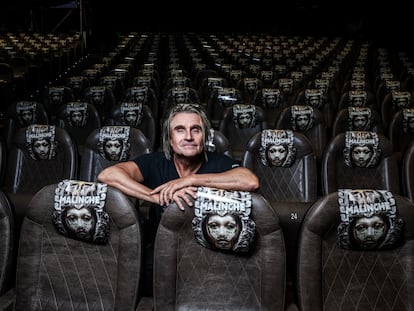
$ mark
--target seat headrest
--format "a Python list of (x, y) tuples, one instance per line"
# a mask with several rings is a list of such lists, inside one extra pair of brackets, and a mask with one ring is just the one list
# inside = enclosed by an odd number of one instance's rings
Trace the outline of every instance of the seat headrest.
[(128, 126), (105, 126), (101, 127), (99, 134), (99, 138), (98, 147), (100, 155), (104, 158), (110, 161), (125, 161), (129, 159), (130, 151), (130, 145), (129, 141), (130, 131), (131, 128)]
[(25, 142), (27, 151), (30, 156), (33, 160), (47, 160), (54, 159), (56, 156), (57, 145), (56, 134), (56, 127), (53, 125), (46, 125), (34, 124), (26, 127), (25, 138)]
[(296, 158), (296, 149), (294, 143), (294, 135), (293, 131), (289, 130), (267, 129), (262, 131), (261, 136), (261, 143), (259, 151), (261, 162), (266, 166), (289, 167), (293, 164)]
[(196, 198), (194, 205), (194, 217), (192, 221), (192, 226), (196, 241), (201, 245), (205, 247), (224, 251), (243, 252), (247, 252), (252, 248), (254, 240), (256, 228), (256, 224), (250, 217), (251, 214), (252, 200), (250, 192), (236, 191), (229, 191), (207, 187), (199, 187), (197, 191)]
[(377, 166), (381, 159), (382, 151), (379, 145), (379, 138), (377, 132), (363, 131), (345, 131), (345, 138), (344, 161), (347, 166), (352, 167), (364, 167), (368, 168)]
[(366, 189), (340, 189), (338, 192), (338, 202), (341, 220), (337, 228), (337, 232), (339, 236), (339, 246), (345, 249), (368, 250), (373, 250), (388, 249), (396, 246), (400, 240), (403, 225), (403, 221), (398, 215), (398, 210), (395, 199), (392, 193), (386, 190)]
[(89, 182), (77, 180), (70, 180), (66, 179), (57, 184), (55, 191), (54, 208), (52, 216), (52, 220), (58, 232), (68, 237), (87, 242), (102, 244), (107, 243), (110, 229), (110, 215), (104, 210), (108, 188), (106, 184), (94, 182)]

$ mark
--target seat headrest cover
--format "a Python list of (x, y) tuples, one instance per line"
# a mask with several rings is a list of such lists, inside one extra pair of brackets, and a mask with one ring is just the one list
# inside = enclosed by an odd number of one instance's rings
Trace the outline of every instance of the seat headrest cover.
[(261, 136), (261, 143), (259, 151), (261, 161), (263, 165), (273, 167), (271, 166), (282, 167), (289, 167), (295, 162), (296, 156), (296, 148), (294, 145), (294, 134), (292, 130), (285, 130), (267, 129), (262, 131)]
[(347, 166), (352, 167), (362, 167), (367, 168), (374, 167), (380, 162), (382, 150), (379, 147), (379, 138), (377, 133), (369, 131), (346, 131), (345, 136), (344, 161)]
[(399, 217), (395, 198), (392, 193), (386, 190), (366, 189), (340, 189), (338, 192), (338, 202), (340, 213), (340, 222), (337, 229), (340, 247), (345, 249), (366, 250), (372, 250), (389, 249), (395, 247), (400, 240), (403, 224), (403, 220)]
[(402, 121), (402, 125), (404, 133), (414, 133), (414, 108), (409, 108), (411, 109), (403, 109), (402, 111), (403, 117)]
[(87, 102), (70, 102), (66, 104), (67, 114), (67, 120), (68, 124), (72, 127), (85, 127), (87, 123), (88, 117), (88, 109)]
[(130, 142), (129, 144), (130, 126), (103, 126), (100, 130), (99, 135), (99, 139), (98, 146), (100, 155), (104, 158), (111, 161), (125, 161), (129, 158), (130, 152)]
[(56, 156), (57, 143), (55, 135), (55, 131), (56, 129), (54, 125), (46, 125), (34, 124), (26, 127), (26, 148), (28, 153), (32, 159), (37, 160), (47, 160), (54, 159)]
[(139, 102), (123, 102), (120, 107), (122, 118), (125, 124), (129, 126), (136, 127), (140, 125), (142, 121), (143, 115), (143, 103)]
[(233, 116), (234, 126), (237, 128), (253, 128), (256, 126), (257, 122), (257, 118), (256, 107), (255, 105), (241, 104), (237, 104), (233, 105)]
[(110, 215), (104, 210), (107, 193), (107, 185), (102, 183), (81, 181), (77, 180), (69, 180), (67, 179), (60, 182), (55, 189), (55, 199), (52, 220), (58, 232), (68, 237), (79, 240), (99, 244), (105, 244), (108, 240), (110, 228)]
[(20, 101), (16, 103), (16, 112), (17, 116), (20, 126), (28, 126), (28, 125), (37, 123), (37, 103), (33, 101)]
[(292, 106), (291, 107), (291, 124), (293, 131), (306, 131), (310, 129), (314, 126), (315, 122), (315, 117), (313, 112), (313, 108), (312, 106), (302, 105), (294, 105)]
[(255, 222), (250, 218), (252, 205), (252, 200), (250, 192), (236, 191), (228, 191), (220, 189), (205, 187), (199, 187), (197, 191), (197, 196), (194, 204), (195, 216), (192, 221), (192, 226), (196, 241), (201, 245), (208, 248), (225, 251), (241, 252), (243, 253), (247, 252), (252, 248), (254, 240), (256, 228)]
[(348, 107), (348, 130), (353, 131), (351, 130), (358, 131), (370, 131), (373, 129), (373, 125), (372, 112), (370, 108), (366, 107)]

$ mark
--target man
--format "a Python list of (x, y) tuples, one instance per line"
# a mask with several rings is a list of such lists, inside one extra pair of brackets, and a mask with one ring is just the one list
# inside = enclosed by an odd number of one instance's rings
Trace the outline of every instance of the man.
[(155, 211), (153, 228), (149, 228), (150, 237), (146, 244), (146, 273), (144, 277), (144, 290), (147, 295), (152, 295), (152, 251), (156, 228), (160, 220), (163, 208), (162, 207), (175, 202), (180, 209), (184, 209), (181, 199), (192, 207), (192, 199), (196, 198), (197, 187), (204, 186), (229, 190), (254, 191), (259, 187), (259, 181), (256, 175), (248, 169), (240, 166), (236, 161), (224, 155), (208, 152), (205, 147), (210, 127), (210, 123), (205, 113), (200, 106), (191, 104), (178, 104), (172, 106), (163, 126), (163, 152), (155, 152), (142, 155), (131, 161), (121, 162), (106, 168), (98, 176), (99, 181), (119, 189), (128, 195), (152, 203), (150, 213)]
[(121, 152), (122, 154), (123, 143), (121, 139), (109, 139), (105, 141), (104, 146), (104, 150), (106, 157), (106, 159), (113, 161), (118, 161), (120, 160)]
[(44, 160), (49, 159), (51, 148), (51, 144), (50, 140), (45, 138), (40, 138), (42, 139), (37, 139), (33, 141), (32, 146), (33, 152), (37, 158), (37, 159)]
[(163, 134), (163, 152), (155, 152), (143, 155), (132, 161), (123, 162), (109, 167), (102, 171), (98, 177), (99, 181), (118, 188), (126, 194), (152, 203), (159, 206), (165, 206), (175, 201), (180, 209), (184, 209), (181, 199), (191, 206), (190, 197), (194, 197), (198, 186), (205, 186), (221, 188), (228, 190), (253, 191), (259, 187), (259, 182), (257, 176), (247, 168), (239, 167), (236, 161), (226, 156), (206, 152), (205, 143), (209, 132), (210, 124), (204, 112), (200, 106), (190, 104), (174, 105), (164, 123)]

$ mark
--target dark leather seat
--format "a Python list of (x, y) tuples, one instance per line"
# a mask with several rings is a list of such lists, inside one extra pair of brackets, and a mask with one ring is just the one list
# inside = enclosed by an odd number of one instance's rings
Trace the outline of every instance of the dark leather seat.
[[(65, 178), (73, 179), (77, 178), (79, 161), (77, 147), (73, 140), (67, 131), (59, 127), (52, 125), (36, 125), (38, 124), (18, 129), (15, 134), (11, 145), (7, 153), (7, 163), (5, 171), (5, 176), (3, 188), (13, 205), (16, 215), (16, 226), (19, 229), (27, 208), (27, 206), (32, 196), (44, 186), (57, 182)], [(38, 159), (34, 150), (33, 143), (44, 137), (51, 142), (54, 148), (49, 149), (46, 159)]]
[(261, 195), (251, 192), (251, 217), (256, 225), (255, 240), (251, 251), (244, 253), (216, 250), (204, 247), (197, 243), (192, 228), (192, 221), (195, 215), (195, 207), (186, 206), (182, 212), (174, 203), (167, 207), (161, 220), (156, 237), (154, 260), (154, 292), (153, 301), (155, 310), (170, 310), (185, 309), (194, 311), (199, 310), (284, 310), (285, 280), (285, 249), (283, 239), (283, 233), (279, 224), (278, 216)]
[[(147, 137), (139, 129), (127, 126), (104, 126), (99, 129), (96, 129), (90, 133), (86, 140), (84, 149), (82, 154), (79, 175), (80, 180), (93, 181), (97, 181), (98, 174), (105, 168), (118, 162), (123, 161), (130, 160), (141, 154), (150, 152), (152, 149), (151, 145)], [(123, 142), (122, 157), (117, 160), (111, 159), (104, 153), (103, 145), (106, 139), (111, 139), (111, 128), (114, 128), (116, 139), (121, 139)], [(124, 137), (121, 137), (121, 129)], [(116, 131), (116, 127), (120, 129), (119, 131)]]
[(338, 205), (339, 199), (338, 192), (335, 191), (319, 199), (310, 209), (304, 219), (300, 234), (298, 250), (298, 275), (297, 282), (298, 306), (300, 310), (306, 311), (335, 310), (339, 311), (346, 310), (412, 310), (414, 306), (414, 300), (411, 293), (414, 277), (412, 267), (414, 256), (413, 250), (414, 236), (414, 205), (408, 199), (397, 194), (393, 194), (396, 204), (397, 215), (405, 222), (401, 232), (404, 239), (394, 247), (389, 249), (374, 249), (370, 250), (344, 249), (340, 245), (339, 225), (343, 216)]
[[(227, 107), (224, 112), (219, 124), (219, 130), (229, 141), (233, 156), (237, 161), (241, 161), (249, 139), (255, 134), (263, 130), (268, 128), (265, 114), (262, 108), (254, 105), (250, 105), (236, 104), (231, 107)], [(242, 120), (246, 120), (250, 120), (248, 125), (240, 125)], [(248, 119), (245, 119), (244, 116), (249, 116)]]
[[(393, 151), (393, 147), (391, 142), (386, 136), (374, 132), (364, 131), (347, 131), (336, 136), (327, 144), (322, 160), (322, 189), (323, 195), (336, 191), (341, 188), (371, 188), (388, 190), (396, 194), (401, 194), (401, 182), (399, 164), (399, 155)], [(366, 151), (370, 150), (367, 154), (369, 157), (357, 165), (357, 159), (352, 159), (353, 150), (357, 147)], [(360, 160), (364, 160), (363, 156)]]
[[(108, 242), (99, 244), (76, 239), (60, 233), (52, 222), (55, 203), (57, 184), (49, 184), (36, 193), (30, 203), (22, 227), (17, 262), (16, 282), (14, 288), (1, 298), (1, 309), (14, 308), (13, 310), (114, 310), (135, 310), (140, 296), (141, 257), (142, 251), (140, 227), (135, 208), (124, 194), (114, 188), (108, 187), (104, 200), (104, 210), (109, 216)], [(8, 305), (2, 304), (8, 301)]]

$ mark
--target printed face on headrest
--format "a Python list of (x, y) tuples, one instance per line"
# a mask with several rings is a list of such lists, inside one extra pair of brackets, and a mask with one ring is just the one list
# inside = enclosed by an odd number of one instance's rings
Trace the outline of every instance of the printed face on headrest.
[(400, 110), (404, 108), (410, 108), (411, 102), (411, 95), (409, 92), (401, 91), (393, 91), (391, 92), (392, 100), (392, 107), (394, 111)]
[(129, 140), (130, 126), (105, 126), (100, 129), (98, 146), (101, 156), (106, 159), (110, 161), (125, 161), (129, 158), (130, 146)]
[(234, 124), (236, 128), (252, 128), (256, 126), (256, 106), (254, 105), (247, 105), (237, 104), (233, 106), (233, 116)]
[(20, 126), (27, 126), (31, 124), (35, 124), (37, 121), (37, 116), (36, 109), (37, 105), (36, 102), (24, 101), (20, 101), (16, 103), (16, 112)]
[(83, 127), (86, 125), (88, 116), (87, 107), (87, 103), (85, 102), (72, 102), (68, 103), (66, 108), (68, 112), (67, 119), (68, 122), (70, 126), (75, 127)]
[(250, 218), (251, 210), (251, 196), (249, 192), (233, 191), (229, 191), (206, 187), (199, 187), (197, 191), (197, 197), (194, 204), (195, 212), (195, 216), (192, 221), (192, 226), (196, 241), (201, 245), (208, 248), (226, 251), (247, 252), (252, 246), (254, 239), (256, 227), (254, 221)]
[(133, 87), (131, 90), (132, 99), (137, 103), (143, 103), (146, 101), (146, 97), (148, 88), (146, 87)]
[(235, 88), (222, 88), (217, 90), (218, 92), (217, 99), (220, 104), (224, 107), (226, 107), (230, 106), (234, 104), (238, 101)]
[(278, 89), (262, 89), (262, 95), (264, 106), (264, 107), (271, 108), (275, 108), (279, 107), (281, 103), (280, 98), (280, 90)]
[(296, 154), (296, 149), (294, 146), (294, 136), (293, 131), (289, 130), (273, 130), (269, 129), (267, 130), (263, 130), (261, 134), (261, 145), (259, 151), (262, 164), (266, 166), (273, 167), (290, 167), (295, 160)]
[(318, 108), (322, 107), (323, 103), (322, 102), (322, 98), (323, 94), (322, 90), (318, 89), (305, 89), (305, 100), (306, 104), (313, 107)]
[(49, 88), (49, 101), (54, 105), (60, 105), (63, 99), (64, 88), (62, 87), (53, 87)]
[(350, 91), (349, 94), (349, 106), (356, 107), (364, 107), (366, 104), (367, 95), (366, 91), (360, 91), (356, 90), (358, 91)]
[(177, 87), (179, 88), (174, 88), (172, 91), (172, 93), (175, 104), (182, 104), (187, 102), (189, 98), (189, 91), (188, 87)]
[(296, 131), (306, 131), (312, 128), (314, 125), (315, 120), (313, 112), (313, 107), (309, 106), (295, 105), (291, 106), (291, 125), (293, 130)]
[(136, 127), (140, 125), (142, 121), (143, 113), (143, 104), (141, 103), (133, 103), (123, 102), (120, 107), (121, 111), (122, 117), (125, 124), (129, 126)]
[(361, 189), (340, 189), (338, 192), (338, 200), (341, 218), (341, 221), (337, 229), (339, 236), (339, 242), (341, 247), (347, 249), (370, 250), (376, 250), (394, 247), (400, 238), (403, 221), (397, 217), (397, 207), (393, 194), (385, 190)]
[(95, 86), (90, 89), (90, 96), (93, 104), (97, 105), (101, 105), (103, 102), (105, 94), (105, 87), (101, 87)]
[(402, 118), (403, 129), (404, 133), (414, 133), (414, 108), (410, 108), (412, 109), (403, 109), (403, 120)]
[(109, 216), (104, 208), (107, 190), (107, 185), (101, 183), (72, 180), (64, 180), (58, 184), (55, 193), (55, 201), (53, 215), (53, 222), (57, 230), (62, 234), (71, 238), (94, 243), (106, 243), (109, 235)]
[(371, 110), (370, 108), (358, 107), (348, 107), (348, 130), (359, 131), (367, 131), (372, 130), (372, 125), (373, 123)]
[(49, 125), (43, 125), (35, 124), (27, 127), (26, 132), (26, 148), (28, 153), (32, 159), (37, 160), (47, 160), (54, 159), (56, 155), (56, 150), (57, 142), (55, 139), (55, 126)]
[(379, 147), (379, 141), (378, 134), (374, 132), (364, 131), (347, 131), (345, 134), (345, 141), (344, 158), (346, 166), (355, 167), (365, 167), (363, 168), (375, 167), (378, 163), (380, 159), (381, 155), (381, 150)]

